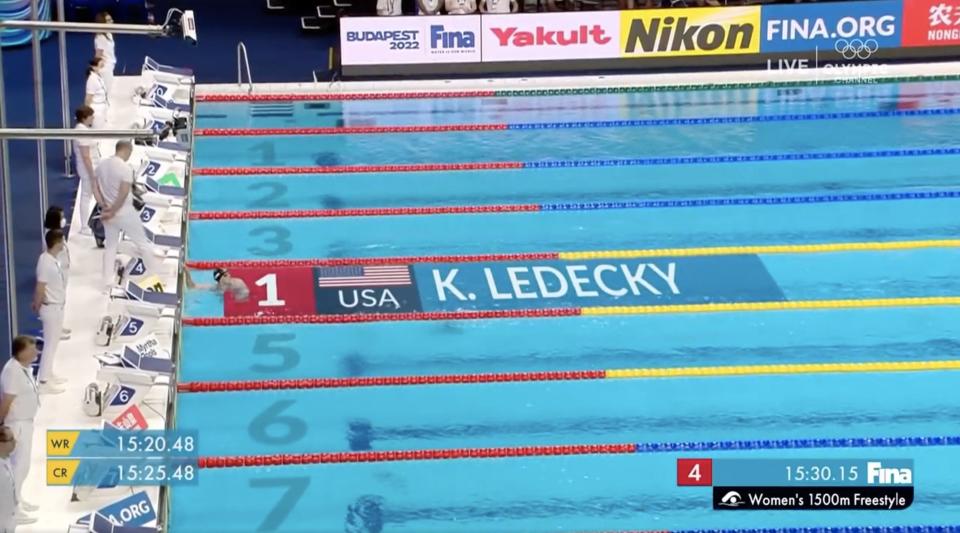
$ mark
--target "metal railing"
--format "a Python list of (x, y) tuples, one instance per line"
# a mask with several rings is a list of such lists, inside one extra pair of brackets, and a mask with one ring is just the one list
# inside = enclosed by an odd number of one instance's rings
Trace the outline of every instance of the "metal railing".
[(247, 90), (247, 94), (252, 94), (254, 87), (251, 74), (247, 51), (245, 45), (242, 41), (237, 44), (237, 54), (238, 88), (242, 89), (243, 87), (242, 75), (245, 69), (249, 86)]

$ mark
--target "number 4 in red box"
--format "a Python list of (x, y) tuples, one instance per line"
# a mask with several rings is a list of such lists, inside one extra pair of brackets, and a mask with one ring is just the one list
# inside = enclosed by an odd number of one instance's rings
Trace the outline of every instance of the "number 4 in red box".
[(677, 458), (677, 486), (712, 486), (712, 459), (691, 459)]

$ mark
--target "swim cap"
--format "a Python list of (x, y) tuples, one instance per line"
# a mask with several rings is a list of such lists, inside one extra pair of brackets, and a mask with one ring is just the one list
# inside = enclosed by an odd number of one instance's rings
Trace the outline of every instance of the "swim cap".
[(228, 271), (224, 268), (218, 268), (214, 270), (213, 277), (215, 281), (215, 282), (219, 283), (221, 279), (224, 275), (228, 274)]

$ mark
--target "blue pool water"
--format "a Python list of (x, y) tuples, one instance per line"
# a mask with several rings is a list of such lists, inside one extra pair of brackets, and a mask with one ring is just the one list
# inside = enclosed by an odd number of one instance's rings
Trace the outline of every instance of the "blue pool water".
[[(521, 161), (850, 151), (837, 159), (511, 170), (313, 175), (195, 176), (191, 183), (193, 212), (766, 197), (857, 193), (872, 194), (957, 190), (960, 156), (857, 155), (853, 152), (957, 147), (959, 116), (942, 115), (619, 128), (326, 136), (197, 137), (195, 160), (198, 167)], [(960, 380), (955, 372), (939, 371), (432, 385), (179, 394), (177, 427), (200, 429), (202, 456), (545, 445), (956, 435)], [(202, 470), (199, 484), (172, 490), (171, 532), (189, 532), (202, 525), (224, 531), (399, 532), (527, 532), (779, 527), (960, 524), (960, 492), (952, 474), (960, 464), (955, 446), (697, 452), (692, 456), (755, 458), (907, 458), (915, 460), (916, 498), (910, 509), (897, 512), (714, 512), (709, 489), (676, 487), (676, 453), (364, 463)], [(953, 360), (960, 344), (960, 307), (945, 306), (364, 323), (316, 325), (184, 326), (180, 382), (774, 364)], [(953, 239), (960, 233), (960, 198), (855, 201), (476, 214), (190, 221), (188, 259), (210, 261), (378, 257)], [(901, 84), (460, 99), (199, 105), (200, 127), (269, 127), (508, 123), (896, 111), (958, 108), (959, 82)], [(949, 247), (893, 251), (763, 254), (756, 258), (786, 300), (960, 296), (960, 249)], [(192, 290), (185, 297), (186, 316), (223, 317), (223, 302), (217, 294)], [(746, 275), (735, 272), (698, 273), (700, 285)]]

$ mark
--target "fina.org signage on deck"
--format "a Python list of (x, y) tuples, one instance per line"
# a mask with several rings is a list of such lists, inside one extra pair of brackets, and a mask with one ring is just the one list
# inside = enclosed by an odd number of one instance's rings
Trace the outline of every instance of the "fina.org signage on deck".
[(621, 12), (620, 34), (621, 38), (621, 52), (624, 57), (653, 57), (711, 55), (754, 54), (759, 53), (761, 10), (759, 6), (745, 7), (665, 9)]

